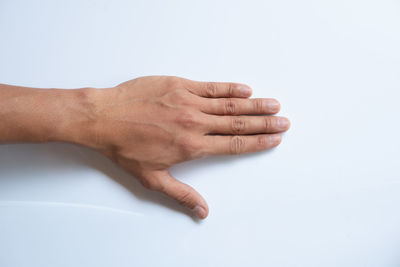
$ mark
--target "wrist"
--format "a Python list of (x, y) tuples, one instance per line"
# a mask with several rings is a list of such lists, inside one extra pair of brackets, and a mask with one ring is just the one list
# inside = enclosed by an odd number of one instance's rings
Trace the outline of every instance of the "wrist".
[(98, 148), (100, 142), (97, 133), (99, 115), (100, 89), (90, 88), (79, 88), (81, 89), (65, 90), (55, 90), (54, 94), (57, 99), (59, 110), (57, 110), (55, 115), (56, 119), (52, 133), (52, 141), (68, 142), (94, 148)]
[(0, 110), (0, 143), (39, 142), (45, 142), (58, 141), (75, 143), (92, 147), (96, 145), (95, 130), (98, 119), (97, 113), (98, 99), (100, 90), (92, 88), (86, 88), (70, 90), (56, 89), (42, 89), (0, 84), (0, 97), (1, 101)]

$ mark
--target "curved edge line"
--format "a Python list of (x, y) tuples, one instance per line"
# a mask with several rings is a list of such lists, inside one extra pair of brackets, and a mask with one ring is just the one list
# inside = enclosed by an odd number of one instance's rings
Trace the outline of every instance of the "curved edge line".
[(145, 216), (141, 213), (139, 213), (126, 210), (113, 208), (105, 206), (103, 206), (88, 204), (71, 203), (63, 202), (56, 202), (34, 201), (0, 201), (0, 207), (23, 206), (33, 206), (31, 207), (39, 206), (60, 207), (80, 208), (84, 208), (98, 210), (107, 211), (116, 213), (132, 215), (139, 216)]

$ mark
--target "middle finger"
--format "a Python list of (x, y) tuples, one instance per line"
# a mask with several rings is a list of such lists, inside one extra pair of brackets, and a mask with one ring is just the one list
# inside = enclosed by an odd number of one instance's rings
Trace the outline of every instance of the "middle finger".
[(280, 108), (280, 104), (277, 100), (270, 98), (255, 98), (251, 99), (231, 98), (220, 98), (208, 99), (202, 98), (204, 99), (199, 99), (199, 106), (201, 111), (208, 114), (221, 115), (236, 115), (263, 114), (265, 115), (270, 114), (274, 114), (278, 112)]

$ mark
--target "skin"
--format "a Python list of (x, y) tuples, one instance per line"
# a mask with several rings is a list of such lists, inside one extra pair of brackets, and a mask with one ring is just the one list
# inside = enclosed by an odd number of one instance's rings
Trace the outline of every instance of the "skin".
[(190, 186), (179, 181), (170, 175), (169, 170), (175, 164), (212, 155), (234, 155), (270, 149), (281, 143), (281, 133), (289, 129), (289, 120), (283, 117), (271, 116), (279, 112), (280, 106), (278, 100), (265, 98), (250, 99), (252, 91), (246, 84), (210, 82), (199, 82), (172, 76), (151, 76), (137, 78), (110, 88), (83, 88), (72, 90), (30, 88), (0, 84), (0, 143), (35, 142), (69, 142), (89, 147), (103, 153), (117, 164), (135, 176), (146, 188), (164, 193), (190, 209), (201, 219), (206, 218), (210, 209), (202, 196)]

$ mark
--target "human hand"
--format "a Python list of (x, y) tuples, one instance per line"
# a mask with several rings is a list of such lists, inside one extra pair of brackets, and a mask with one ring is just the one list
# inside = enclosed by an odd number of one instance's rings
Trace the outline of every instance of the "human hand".
[(146, 188), (164, 193), (190, 209), (201, 219), (207, 217), (209, 209), (207, 203), (200, 194), (191, 187), (175, 179), (169, 172), (170, 167), (181, 162), (205, 157), (209, 155), (233, 155), (269, 149), (278, 145), (281, 141), (280, 133), (289, 129), (289, 122), (286, 118), (274, 116), (246, 116), (250, 115), (269, 115), (278, 113), (280, 106), (276, 100), (264, 98), (250, 99), (251, 89), (247, 85), (232, 83), (199, 82), (172, 76), (150, 76), (135, 79), (111, 88), (95, 90), (93, 109), (93, 138), (88, 146), (93, 147), (106, 155), (119, 165), (138, 178)]

